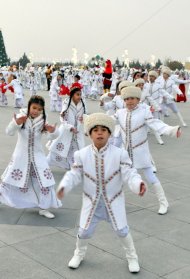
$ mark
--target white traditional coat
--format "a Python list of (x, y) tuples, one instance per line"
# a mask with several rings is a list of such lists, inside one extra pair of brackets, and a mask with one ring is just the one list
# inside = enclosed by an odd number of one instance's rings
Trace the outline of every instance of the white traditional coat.
[(80, 121), (80, 117), (83, 117), (84, 111), (84, 109), (81, 101), (76, 106), (72, 100), (69, 109), (67, 110), (69, 99), (70, 98), (68, 98), (63, 101), (62, 112), (67, 111), (64, 115), (60, 117), (61, 124), (59, 128), (59, 134), (58, 138), (57, 138), (47, 145), (50, 152), (52, 152), (58, 155), (57, 160), (61, 160), (61, 157), (66, 158), (68, 154), (73, 137), (73, 133), (70, 128), (76, 128), (78, 132), (76, 135), (77, 142), (78, 146), (78, 150), (79, 149), (83, 148), (85, 144), (84, 141), (84, 132), (83, 123)]
[(104, 201), (113, 226), (115, 230), (120, 230), (127, 226), (127, 223), (125, 207), (125, 199), (123, 189), (123, 184), (127, 183), (132, 191), (137, 194), (139, 193), (142, 180), (140, 176), (134, 168), (131, 168), (131, 161), (126, 151), (118, 148), (110, 144), (108, 144), (98, 151), (94, 145), (90, 145), (75, 153), (75, 162), (70, 172), (67, 172), (60, 184), (58, 190), (64, 187), (66, 193), (74, 187), (82, 183), (83, 187), (83, 201), (80, 219), (80, 227), (83, 229), (88, 229), (101, 196), (102, 196)]
[[(12, 137), (18, 131), (18, 140), (11, 160), (8, 166), (4, 172), (2, 176), (2, 182), (11, 186), (23, 188), (27, 187), (30, 174), (30, 170), (31, 164), (33, 165), (40, 187), (49, 187), (55, 185), (55, 182), (51, 171), (48, 165), (47, 161), (41, 142), (41, 138), (43, 133), (41, 131), (43, 127), (44, 120), (42, 119), (42, 115), (32, 120), (28, 117), (25, 123), (25, 128), (21, 128), (23, 125), (18, 125), (14, 119), (10, 122), (5, 132)], [(55, 138), (58, 134), (58, 130), (53, 133), (48, 133), (50, 139)], [(26, 109), (23, 109), (18, 116), (19, 117), (26, 115)]]
[(159, 83), (162, 89), (163, 89), (168, 92), (171, 97), (169, 100), (169, 98), (164, 100), (164, 103), (169, 104), (174, 102), (174, 99), (176, 94), (182, 95), (183, 94), (177, 85), (176, 85), (175, 81), (170, 78), (169, 78), (166, 80), (163, 79), (165, 78), (162, 78)]
[(147, 104), (152, 106), (156, 112), (161, 110), (161, 105), (163, 102), (163, 100), (169, 101), (173, 100), (173, 97), (170, 95), (168, 93), (163, 87), (161, 84), (155, 81), (156, 82), (150, 83), (146, 83), (146, 85), (142, 93), (141, 99), (142, 103), (144, 101), (146, 101)]
[(164, 123), (160, 120), (154, 118), (150, 110), (150, 107), (145, 104), (138, 104), (133, 110), (121, 109), (117, 111), (114, 117), (117, 120), (121, 127), (121, 133), (123, 145), (128, 152), (131, 159), (134, 167), (138, 169), (147, 168), (152, 166), (150, 153), (149, 150), (147, 133), (149, 128), (159, 133), (159, 135), (164, 134), (173, 136), (176, 135), (179, 126), (170, 126)]
[[(107, 114), (110, 115), (111, 115), (115, 114), (118, 109), (121, 109), (126, 107), (125, 104), (124, 100), (121, 97), (121, 95), (116, 95), (111, 101), (107, 102), (105, 102), (103, 107), (106, 112), (107, 110)], [(120, 125), (116, 125), (115, 128), (113, 135), (114, 138), (119, 138), (121, 133), (120, 130)], [(121, 141), (121, 139), (119, 142), (120, 145)], [(118, 147), (120, 147), (119, 145)]]
[(24, 96), (23, 89), (18, 79), (13, 79), (9, 84), (5, 86), (6, 89), (10, 87), (11, 85), (14, 89), (14, 95), (15, 99), (23, 99)]

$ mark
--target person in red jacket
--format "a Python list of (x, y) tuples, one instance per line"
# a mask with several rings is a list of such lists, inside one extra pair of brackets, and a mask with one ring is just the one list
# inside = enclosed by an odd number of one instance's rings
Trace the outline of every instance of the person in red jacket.
[(6, 91), (5, 85), (6, 87), (7, 83), (6, 85), (5, 80), (4, 78), (1, 78), (0, 81), (0, 106), (7, 106), (8, 104), (7, 96), (5, 95)]
[(105, 93), (110, 91), (110, 89), (112, 82), (112, 72), (113, 72), (111, 60), (110, 62), (109, 58), (106, 62), (105, 68), (103, 74), (102, 74), (104, 78), (103, 80), (104, 90)]
[[(185, 102), (187, 101), (186, 94), (186, 84), (179, 84), (179, 88), (183, 94), (184, 95), (179, 95), (177, 94), (176, 98), (176, 102)], [(179, 77), (179, 79), (185, 80), (186, 78), (185, 79), (185, 75), (186, 74), (182, 73), (181, 74)]]

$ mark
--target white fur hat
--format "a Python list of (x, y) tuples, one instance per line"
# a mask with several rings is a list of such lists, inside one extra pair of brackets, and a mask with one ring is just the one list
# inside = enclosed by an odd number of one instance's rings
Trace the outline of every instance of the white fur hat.
[(144, 79), (140, 78), (138, 80), (137, 78), (134, 82), (134, 86), (136, 86), (140, 84), (145, 84), (145, 83)]
[(169, 76), (171, 76), (171, 72), (170, 68), (166, 67), (165, 66), (162, 70), (163, 75), (164, 73), (168, 75)]
[(124, 81), (121, 81), (118, 87), (118, 89), (120, 92), (123, 88), (128, 87), (133, 85), (133, 83), (127, 80), (122, 80)]
[(114, 132), (115, 126), (115, 122), (113, 118), (106, 114), (102, 113), (94, 113), (92, 114), (87, 116), (87, 114), (84, 118), (84, 128), (86, 133), (89, 134), (90, 131), (93, 127), (98, 126), (103, 126), (107, 127), (110, 131), (112, 133)]
[(126, 87), (121, 90), (121, 95), (122, 99), (126, 100), (124, 99), (132, 97), (135, 98), (139, 98), (140, 100), (141, 96), (141, 89), (139, 87), (131, 86), (130, 87)]
[(151, 76), (155, 76), (153, 77), (158, 78), (158, 73), (156, 71), (152, 70), (150, 71), (149, 71), (148, 75)]

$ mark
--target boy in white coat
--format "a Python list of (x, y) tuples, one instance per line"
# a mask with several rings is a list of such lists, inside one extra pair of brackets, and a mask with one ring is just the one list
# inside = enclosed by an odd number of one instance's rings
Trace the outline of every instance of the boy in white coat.
[(158, 132), (159, 136), (161, 134), (180, 137), (180, 126), (170, 126), (162, 122), (161, 120), (154, 118), (150, 110), (150, 107), (145, 104), (140, 104), (141, 92), (140, 88), (131, 86), (121, 89), (121, 95), (124, 100), (126, 104), (126, 108), (118, 110), (115, 115), (115, 119), (117, 120), (121, 127), (121, 133), (123, 145), (128, 152), (133, 165), (137, 170), (140, 169), (142, 170), (149, 184), (153, 184), (157, 197), (159, 201), (159, 209), (158, 213), (162, 215), (167, 213), (168, 207), (168, 202), (165, 195), (164, 191), (160, 182), (154, 173), (153, 174), (151, 159), (148, 143), (148, 128)]
[(131, 190), (135, 193), (141, 196), (145, 193), (146, 189), (141, 177), (131, 165), (131, 161), (126, 151), (109, 144), (108, 139), (114, 130), (115, 124), (113, 119), (109, 116), (102, 113), (95, 113), (85, 118), (84, 124), (86, 132), (90, 135), (93, 143), (75, 153), (75, 162), (71, 171), (67, 172), (60, 184), (57, 190), (58, 198), (63, 198), (64, 194), (81, 183), (83, 184), (83, 202), (80, 219), (80, 226), (77, 238), (76, 249), (72, 258), (68, 265), (71, 268), (78, 268), (81, 262), (84, 258), (87, 250), (88, 239), (92, 236), (99, 221), (104, 220), (110, 222), (114, 230), (119, 237), (126, 252), (126, 256), (130, 272), (139, 272), (140, 268), (138, 263), (138, 259), (131, 234), (129, 232), (129, 228), (127, 224), (125, 205), (125, 199), (123, 189), (123, 184), (128, 183)]

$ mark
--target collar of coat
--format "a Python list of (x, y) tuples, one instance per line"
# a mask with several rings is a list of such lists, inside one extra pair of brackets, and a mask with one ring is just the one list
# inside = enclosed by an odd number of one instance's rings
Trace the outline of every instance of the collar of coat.
[(134, 108), (129, 110), (127, 107), (127, 112), (131, 112), (139, 108), (139, 104), (137, 104), (135, 108), (134, 106)]
[(107, 150), (109, 146), (109, 142), (107, 142), (107, 144), (105, 146), (98, 150), (96, 146), (93, 144), (92, 143), (92, 148), (95, 154), (102, 154)]

